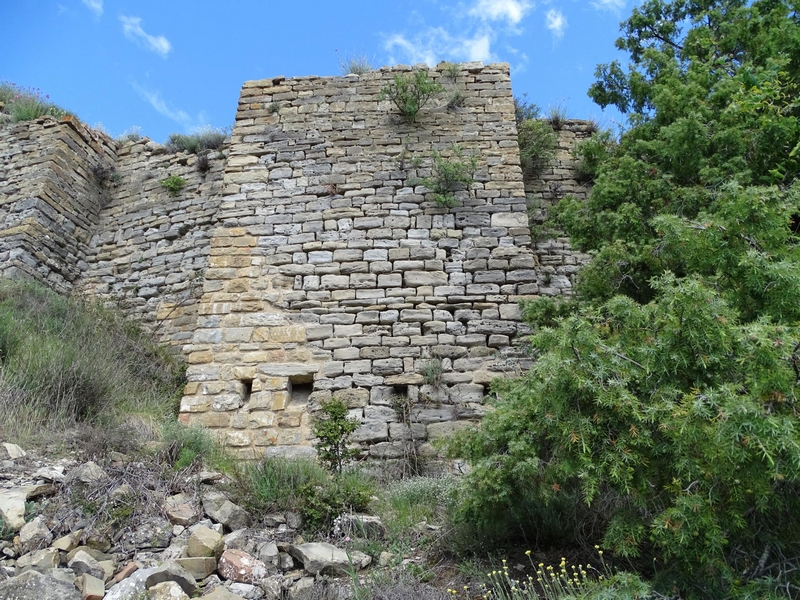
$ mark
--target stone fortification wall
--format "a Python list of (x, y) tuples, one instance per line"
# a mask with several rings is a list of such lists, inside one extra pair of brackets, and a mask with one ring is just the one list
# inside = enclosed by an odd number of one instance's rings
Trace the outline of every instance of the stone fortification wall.
[[(507, 64), (467, 64), (450, 80), (442, 70), (429, 73), (464, 98), (458, 109), (441, 105), (423, 109), (414, 124), (405, 123), (379, 92), (403, 68), (384, 69), (358, 77), (275, 79), (249, 82), (243, 86), (224, 179), (225, 193), (214, 233), (194, 340), (188, 349), (188, 383), (180, 411), (183, 422), (214, 428), (229, 445), (247, 457), (267, 452), (311, 453), (310, 419), (322, 401), (341, 397), (362, 424), (353, 436), (371, 457), (398, 459), (408, 456), (410, 439), (419, 452), (431, 451), (426, 442), (482, 417), (487, 384), (496, 376), (525, 364), (518, 300), (544, 293), (569, 293), (570, 281), (545, 276), (532, 251)], [(430, 174), (433, 152), (452, 157), (455, 143), (479, 160), (474, 185), (458, 194), (460, 203), (452, 208), (440, 208), (419, 180)]]
[(107, 198), (106, 177), (116, 159), (114, 142), (105, 135), (94, 131), (71, 117), (59, 122), (49, 117), (34, 122), (11, 124), (4, 128), (0, 137), (0, 274), (4, 277), (28, 277), (44, 282), (60, 292), (68, 293), (87, 268), (88, 243), (100, 210)]
[[(191, 340), (196, 320), (196, 310), (210, 251), (210, 239), (220, 205), (226, 147), (205, 153), (206, 159), (185, 153), (167, 154), (164, 147), (145, 139), (120, 144), (115, 180), (108, 202), (100, 212), (97, 226), (89, 243), (88, 268), (79, 288), (83, 294), (117, 306), (178, 349)], [(171, 195), (159, 182), (170, 176), (179, 176), (186, 180), (186, 186), (177, 194)]]
[[(312, 420), (323, 401), (343, 399), (361, 424), (353, 438), (366, 456), (397, 461), (436, 455), (430, 442), (482, 418), (487, 386), (495, 376), (521, 371), (528, 363), (518, 301), (536, 296), (570, 294), (574, 273), (585, 257), (571, 250), (567, 240), (531, 232), (528, 214), (539, 222), (548, 206), (567, 193), (585, 195), (568, 150), (586, 131), (585, 124), (569, 121), (560, 133), (557, 159), (537, 180), (522, 178), (508, 65), (463, 63), (456, 74), (444, 66), (428, 71), (447, 91), (420, 112), (414, 124), (406, 123), (379, 91), (397, 75), (412, 72), (407, 66), (357, 76), (250, 81), (243, 86), (232, 139), (200, 169), (196, 155), (165, 153), (165, 148), (147, 140), (119, 144), (75, 121), (43, 120), (0, 128), (0, 275), (34, 277), (65, 293), (76, 291), (119, 307), (186, 355), (188, 384), (180, 407), (183, 422), (211, 427), (227, 445), (243, 456), (313, 453)], [(478, 157), (474, 184), (456, 192), (457, 206), (439, 207), (421, 180), (432, 175), (435, 155)], [(173, 197), (159, 183), (173, 174), (186, 179), (186, 187)]]

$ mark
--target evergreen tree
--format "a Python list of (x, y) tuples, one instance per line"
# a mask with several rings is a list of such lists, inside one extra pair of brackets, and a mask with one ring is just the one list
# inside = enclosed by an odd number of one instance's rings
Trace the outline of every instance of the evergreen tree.
[(779, 597), (800, 595), (800, 422), (798, 396), (800, 373), (800, 183), (800, 17), (796, 0), (646, 0), (623, 24), (618, 46), (631, 56), (627, 70), (617, 63), (599, 66), (589, 95), (602, 106), (614, 105), (628, 115), (629, 126), (614, 147), (604, 139), (589, 142), (604, 152), (592, 169), (595, 185), (588, 202), (568, 197), (556, 207), (555, 218), (577, 247), (594, 255), (581, 272), (575, 298), (569, 302), (537, 301), (525, 310), (536, 331), (531, 340), (537, 361), (526, 377), (497, 384), (498, 402), (478, 431), (457, 437), (450, 449), (471, 461), (463, 518), (487, 522), (500, 513), (528, 535), (545, 536), (547, 522), (558, 524), (557, 534), (587, 545), (596, 544), (653, 577), (659, 589), (695, 597), (755, 597), (766, 590)]

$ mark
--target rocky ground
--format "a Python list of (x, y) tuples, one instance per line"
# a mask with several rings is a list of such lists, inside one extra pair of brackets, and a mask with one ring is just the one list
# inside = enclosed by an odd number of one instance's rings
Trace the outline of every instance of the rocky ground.
[[(0, 444), (0, 514), (4, 523), (0, 536), (0, 600), (178, 600), (193, 597), (226, 600), (245, 598), (252, 600), (323, 600), (358, 597), (368, 569), (379, 570), (392, 559), (385, 552), (375, 566), (370, 556), (325, 542), (308, 542), (301, 537), (302, 522), (299, 514), (292, 512), (259, 515), (255, 518), (227, 498), (223, 474), (203, 471), (164, 478), (151, 464), (113, 453), (101, 461), (38, 457), (10, 443)], [(383, 579), (393, 591), (385, 598), (398, 598), (398, 590), (405, 589), (408, 597), (435, 599), (447, 594), (414, 581), (394, 581), (391, 575)], [(377, 517), (345, 514), (340, 520), (340, 529), (358, 530), (363, 536), (380, 538), (384, 528)]]

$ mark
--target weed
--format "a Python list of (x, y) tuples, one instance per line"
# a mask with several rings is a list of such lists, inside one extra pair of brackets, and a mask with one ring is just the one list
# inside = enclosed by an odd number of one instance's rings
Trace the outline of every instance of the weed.
[(360, 53), (352, 55), (347, 55), (343, 58), (338, 55), (338, 51), (336, 51), (340, 71), (343, 76), (353, 74), (362, 75), (374, 70), (371, 59), (363, 53)]
[(539, 119), (541, 116), (541, 109), (535, 104), (527, 101), (527, 94), (524, 94), (520, 97), (514, 97), (515, 118), (518, 128), (524, 121)]
[(74, 114), (50, 102), (49, 95), (43, 95), (38, 88), (22, 88), (13, 83), (0, 82), (0, 104), (4, 105), (3, 110), (11, 122), (16, 122), (33, 120), (43, 116), (51, 116), (57, 118), (62, 118), (66, 116), (74, 116)]
[(321, 415), (316, 418), (313, 427), (313, 435), (318, 438), (317, 449), (318, 456), (333, 473), (341, 473), (344, 464), (359, 454), (359, 450), (347, 448), (347, 442), (349, 437), (360, 425), (358, 421), (347, 417), (348, 411), (347, 405), (339, 400), (332, 400), (323, 404), (320, 410)]
[(524, 173), (532, 177), (538, 176), (547, 165), (555, 157), (555, 147), (557, 139), (557, 135), (547, 121), (531, 119), (525, 119), (518, 126), (518, 139), (521, 163)]
[(159, 182), (164, 189), (168, 191), (169, 195), (173, 197), (177, 196), (183, 189), (186, 185), (187, 181), (179, 176), (173, 175), (159, 181)]
[(96, 182), (101, 186), (108, 184), (115, 184), (121, 181), (121, 175), (118, 174), (112, 165), (98, 164), (91, 167), (91, 172)]
[(444, 62), (441, 66), (443, 76), (449, 78), (452, 82), (456, 81), (460, 73), (460, 66), (458, 63), (448, 62)]
[(273, 102), (268, 105), (267, 109), (269, 114), (274, 115), (278, 113), (280, 109), (280, 108), (279, 104), (277, 102)]
[(434, 193), (434, 200), (439, 207), (451, 207), (456, 205), (458, 201), (454, 192), (463, 189), (468, 189), (474, 181), (474, 173), (477, 168), (478, 160), (476, 156), (465, 157), (463, 150), (459, 145), (454, 145), (452, 150), (453, 158), (446, 158), (436, 151), (432, 155), (432, 175), (422, 180), (423, 185)]
[(463, 107), (466, 100), (465, 94), (457, 89), (449, 94), (447, 103), (447, 107), (449, 111), (454, 111), (459, 108)]
[(191, 154), (197, 154), (204, 150), (211, 150), (220, 148), (228, 137), (226, 130), (209, 127), (205, 127), (190, 135), (178, 134), (171, 134), (165, 145), (167, 151), (172, 153), (181, 151), (185, 151)]
[(211, 434), (207, 429), (200, 427), (187, 427), (177, 422), (171, 421), (162, 425), (162, 463), (171, 465), (173, 469), (180, 470), (203, 463), (209, 464), (220, 452)]
[(444, 91), (443, 86), (431, 78), (426, 70), (419, 70), (411, 74), (395, 74), (392, 82), (380, 90), (379, 100), (389, 99), (396, 107), (408, 123), (414, 123), (418, 113), (433, 97)]
[(420, 375), (421, 374), (427, 384), (437, 388), (441, 386), (441, 379), (443, 372), (442, 361), (438, 358), (434, 358), (427, 361), (422, 367)]
[(560, 131), (564, 126), (567, 119), (567, 111), (565, 106), (559, 103), (550, 106), (548, 110), (547, 120), (554, 131)]
[(127, 129), (115, 140), (119, 143), (132, 142), (138, 142), (142, 137), (142, 130), (140, 126), (134, 125)]
[(211, 168), (211, 164), (208, 152), (203, 152), (202, 154), (198, 154), (196, 163), (196, 167), (198, 171), (202, 174), (207, 173)]

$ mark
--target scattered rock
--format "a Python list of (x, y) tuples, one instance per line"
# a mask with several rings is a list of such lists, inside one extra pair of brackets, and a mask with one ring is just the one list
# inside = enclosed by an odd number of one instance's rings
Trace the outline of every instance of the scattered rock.
[(217, 567), (217, 559), (214, 557), (189, 557), (187, 558), (179, 558), (175, 561), (197, 580), (202, 580), (214, 573)]
[(146, 578), (144, 586), (148, 589), (160, 583), (170, 581), (177, 583), (185, 593), (191, 596), (196, 592), (197, 588), (196, 580), (182, 567), (176, 562), (172, 560), (168, 560), (159, 567), (155, 568)]
[(337, 547), (327, 543), (307, 543), (295, 546), (289, 546), (288, 550), (289, 554), (303, 563), (305, 570), (312, 575), (343, 575), (354, 569), (358, 570), (369, 565), (371, 557), (360, 552), (354, 552), (348, 553)]
[(385, 527), (378, 516), (362, 514), (352, 514), (344, 513), (338, 518), (342, 531), (352, 536), (374, 540), (382, 540), (386, 533)]
[(120, 543), (123, 548), (128, 551), (135, 549), (165, 548), (168, 547), (172, 538), (172, 526), (167, 520), (160, 517), (151, 517), (151, 518), (139, 524), (135, 530), (128, 532), (121, 538)]
[(64, 482), (65, 478), (63, 471), (63, 467), (42, 467), (35, 472), (33, 476), (38, 479), (42, 479), (53, 482)]
[(0, 598), (8, 600), (81, 600), (81, 595), (73, 584), (62, 581), (53, 577), (42, 574), (33, 569), (19, 576), (0, 582)]
[(66, 479), (67, 483), (77, 484), (85, 486), (102, 483), (110, 478), (104, 469), (103, 469), (93, 461), (89, 461), (70, 472)]
[(0, 454), (0, 458), (5, 459), (11, 459), (11, 460), (25, 457), (27, 454), (21, 447), (15, 444), (11, 443), (2, 443), (3, 450)]
[(222, 554), (223, 548), (223, 536), (207, 527), (201, 526), (194, 530), (188, 541), (188, 557), (212, 557), (217, 558)]
[(39, 515), (29, 522), (24, 525), (19, 531), (19, 542), (22, 554), (46, 547), (51, 543), (53, 536), (49, 529), (43, 516)]
[(102, 600), (105, 594), (104, 582), (88, 574), (84, 574), (80, 581), (80, 588), (82, 592), (82, 600)]
[(245, 528), (249, 526), (251, 520), (249, 515), (245, 510), (228, 500), (221, 492), (211, 491), (205, 493), (202, 498), (203, 508), (206, 514), (215, 521), (224, 525), (231, 530), (236, 530)]
[(220, 558), (218, 564), (218, 571), (220, 575), (226, 579), (236, 582), (254, 584), (261, 580), (268, 574), (266, 564), (243, 551), (232, 549), (224, 552)]
[(145, 584), (147, 577), (155, 571), (156, 567), (145, 569), (139, 569), (131, 575), (110, 588), (106, 593), (104, 600), (140, 600), (147, 589)]
[(174, 525), (188, 526), (197, 521), (199, 516), (192, 504), (187, 495), (181, 493), (167, 498), (164, 507), (165, 512), (170, 522)]
[(148, 588), (147, 596), (148, 600), (189, 600), (189, 596), (184, 591), (178, 583), (173, 581), (165, 581)]
[(105, 575), (105, 571), (98, 561), (93, 558), (89, 553), (79, 549), (70, 561), (69, 559), (68, 565), (74, 572), (77, 577), (87, 574), (104, 581)]
[(114, 581), (117, 583), (129, 577), (139, 569), (138, 565), (134, 562), (128, 562), (114, 577)]
[(288, 596), (289, 600), (300, 600), (305, 598), (310, 595), (310, 593), (315, 581), (313, 577), (303, 577), (295, 582), (288, 591)]
[(52, 547), (30, 553), (20, 557), (17, 561), (17, 573), (21, 573), (23, 568), (32, 568), (40, 572), (44, 572), (49, 569), (54, 569), (58, 567), (60, 560), (59, 551)]
[(263, 579), (258, 583), (264, 595), (266, 600), (280, 600), (283, 598), (282, 585), (282, 576), (274, 576)]
[(0, 489), (0, 514), (8, 527), (12, 528), (15, 531), (19, 531), (25, 524), (24, 518), (26, 501), (37, 495), (37, 491), (43, 486), (30, 485), (4, 489)]
[(241, 600), (241, 597), (237, 595), (232, 593), (223, 587), (219, 586), (214, 589), (210, 594), (203, 596), (203, 600)]
[(52, 547), (65, 552), (70, 552), (78, 547), (83, 530), (79, 529), (68, 534), (58, 539), (52, 543)]

